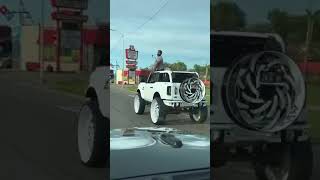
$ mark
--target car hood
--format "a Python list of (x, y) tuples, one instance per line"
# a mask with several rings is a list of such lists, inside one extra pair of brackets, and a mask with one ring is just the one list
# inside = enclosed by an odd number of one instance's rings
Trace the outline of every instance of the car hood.
[(210, 140), (207, 136), (185, 132), (170, 128), (150, 128), (146, 127), (144, 128), (116, 129), (110, 131), (110, 173), (111, 179), (125, 178), (140, 177), (150, 175), (164, 174), (174, 172), (179, 172), (203, 169), (209, 169), (210, 165)]

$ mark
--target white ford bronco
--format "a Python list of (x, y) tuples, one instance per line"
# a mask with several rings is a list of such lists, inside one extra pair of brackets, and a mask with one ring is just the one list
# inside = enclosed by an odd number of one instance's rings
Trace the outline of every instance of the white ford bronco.
[(86, 91), (86, 95), (87, 100), (82, 107), (79, 114), (77, 125), (77, 139), (78, 149), (82, 163), (88, 166), (103, 167), (107, 165), (107, 158), (109, 147), (108, 149), (107, 143), (109, 135), (108, 130), (110, 113), (109, 108), (109, 86), (110, 70), (108, 66), (103, 66), (95, 68), (97, 69), (91, 74), (90, 79), (89, 85)]
[(163, 71), (156, 71), (150, 74), (146, 82), (140, 82), (139, 87), (138, 85), (137, 93), (134, 99), (134, 110), (136, 114), (143, 114), (145, 109), (146, 104), (151, 103), (150, 113), (152, 122), (155, 124), (162, 124), (165, 120), (167, 114), (172, 113), (178, 113), (182, 111), (188, 111), (190, 115), (190, 118), (196, 122), (200, 123), (204, 122), (207, 118), (208, 111), (207, 106), (205, 99), (205, 87), (203, 83), (199, 78), (199, 76), (196, 72), (178, 71), (165, 70)]

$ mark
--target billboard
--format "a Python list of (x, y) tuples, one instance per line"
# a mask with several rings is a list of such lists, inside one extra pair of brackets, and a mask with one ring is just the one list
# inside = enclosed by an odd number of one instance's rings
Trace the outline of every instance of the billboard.
[(126, 49), (126, 58), (132, 60), (137, 60), (138, 58), (138, 51), (136, 51), (133, 49)]
[(125, 51), (127, 60), (126, 61), (126, 67), (130, 70), (136, 70), (137, 66), (136, 67), (137, 63), (138, 55), (138, 51), (136, 51), (133, 45), (130, 45), (128, 50), (127, 48)]

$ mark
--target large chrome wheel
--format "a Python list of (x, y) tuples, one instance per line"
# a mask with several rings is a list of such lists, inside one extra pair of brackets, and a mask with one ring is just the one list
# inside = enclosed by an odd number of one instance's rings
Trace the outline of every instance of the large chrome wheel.
[(99, 109), (97, 102), (92, 100), (84, 104), (80, 111), (77, 126), (77, 139), (78, 149), (80, 157), (81, 162), (88, 166), (96, 166), (103, 167), (107, 165), (107, 132), (107, 119), (103, 117)]

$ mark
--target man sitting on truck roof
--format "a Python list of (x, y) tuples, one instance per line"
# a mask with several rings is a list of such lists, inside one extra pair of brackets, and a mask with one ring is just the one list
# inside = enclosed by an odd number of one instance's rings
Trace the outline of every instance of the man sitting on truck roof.
[(153, 64), (153, 71), (159, 71), (164, 70), (164, 65), (162, 56), (162, 52), (163, 51), (159, 50), (158, 49), (157, 56), (154, 66)]

